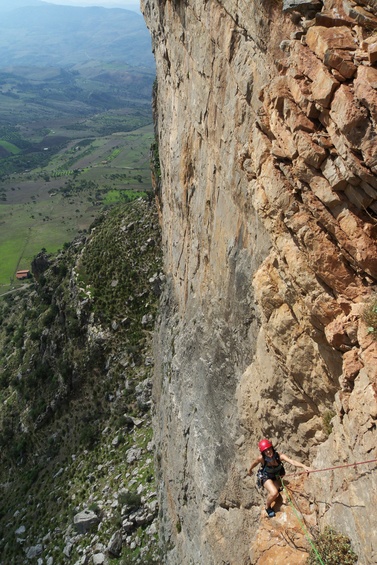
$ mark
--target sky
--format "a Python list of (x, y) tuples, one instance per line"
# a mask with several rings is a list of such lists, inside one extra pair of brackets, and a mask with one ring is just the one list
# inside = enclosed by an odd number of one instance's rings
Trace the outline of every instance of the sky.
[(135, 11), (140, 13), (140, 5), (138, 0), (44, 0), (45, 2), (53, 4), (65, 5), (74, 6), (82, 6), (86, 7), (91, 6), (100, 6), (110, 8), (123, 8)]

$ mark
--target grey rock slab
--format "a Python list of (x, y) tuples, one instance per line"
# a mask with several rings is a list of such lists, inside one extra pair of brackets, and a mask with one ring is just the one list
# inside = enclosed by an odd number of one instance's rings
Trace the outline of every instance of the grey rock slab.
[(99, 519), (97, 515), (93, 512), (89, 510), (84, 510), (74, 516), (74, 523), (76, 530), (80, 533), (86, 533), (94, 527), (98, 525)]

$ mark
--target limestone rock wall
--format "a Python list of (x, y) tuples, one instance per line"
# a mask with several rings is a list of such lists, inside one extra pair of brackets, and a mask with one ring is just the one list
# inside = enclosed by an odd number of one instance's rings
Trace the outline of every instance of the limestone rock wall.
[[(364, 305), (375, 288), (377, 272), (376, 224), (377, 212), (377, 5), (374, 1), (329, 0), (325, 2), (241, 0), (142, 0), (142, 9), (151, 32), (157, 66), (156, 124), (161, 168), (159, 195), (167, 282), (156, 339), (155, 426), (160, 493), (161, 536), (166, 552), (166, 563), (224, 564), (275, 563), (276, 547), (284, 548), (289, 564), (304, 563), (306, 543), (289, 511), (279, 513), (281, 532), (260, 519), (262, 500), (245, 472), (261, 435), (272, 438), (280, 450), (320, 468), (376, 458), (377, 378), (377, 347), (362, 320)], [(377, 540), (375, 532), (377, 477), (371, 464), (297, 479), (303, 509), (311, 526), (331, 524), (351, 538), (362, 565), (377, 563)], [(323, 421), (331, 420), (332, 432)]]

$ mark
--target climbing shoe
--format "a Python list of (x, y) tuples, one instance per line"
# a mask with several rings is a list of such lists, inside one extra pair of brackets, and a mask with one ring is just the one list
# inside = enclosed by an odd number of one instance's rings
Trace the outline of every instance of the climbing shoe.
[(271, 518), (275, 516), (276, 515), (274, 511), (271, 507), (268, 507), (266, 510), (268, 517)]

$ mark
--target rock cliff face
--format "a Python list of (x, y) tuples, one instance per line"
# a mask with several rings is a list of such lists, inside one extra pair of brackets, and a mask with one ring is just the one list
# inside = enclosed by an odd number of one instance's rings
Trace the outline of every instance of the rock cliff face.
[[(142, 8), (152, 36), (157, 68), (156, 120), (161, 166), (160, 204), (167, 282), (156, 343), (155, 425), (161, 506), (161, 533), (167, 549), (166, 563), (225, 564), (273, 564), (278, 555), (292, 565), (305, 562), (307, 543), (291, 508), (284, 505), (273, 522), (261, 517), (262, 499), (245, 473), (261, 436), (270, 437), (281, 450), (319, 469), (376, 459), (377, 346), (361, 317), (377, 279), (376, 219), (377, 215), (377, 3), (373, 0), (278, 1), (246, 0), (142, 0)], [(366, 464), (289, 480), (308, 528), (329, 524), (350, 537), (361, 565), (377, 563), (377, 534), (375, 528), (377, 501), (376, 464)]]

